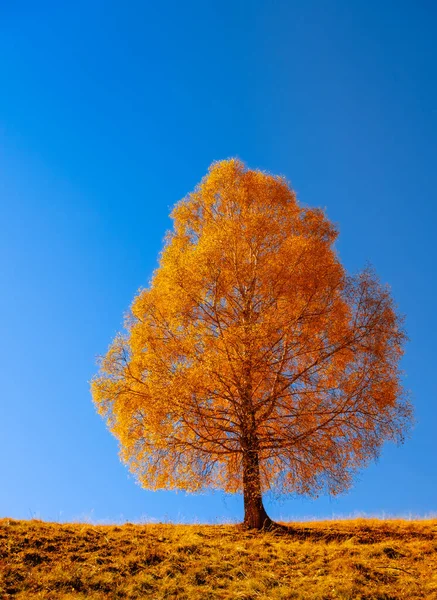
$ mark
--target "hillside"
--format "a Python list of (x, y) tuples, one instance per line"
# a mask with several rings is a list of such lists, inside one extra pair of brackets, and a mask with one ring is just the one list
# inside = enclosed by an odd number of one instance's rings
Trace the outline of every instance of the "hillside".
[(108, 526), (94, 526), (86, 524), (62, 524), (2, 519), (0, 523), (0, 598), (92, 599), (163, 598), (194, 599), (309, 599), (392, 600), (437, 599), (437, 521), (365, 520), (334, 521), (294, 524), (292, 533), (283, 534), (243, 532), (238, 526), (172, 525), (167, 524)]

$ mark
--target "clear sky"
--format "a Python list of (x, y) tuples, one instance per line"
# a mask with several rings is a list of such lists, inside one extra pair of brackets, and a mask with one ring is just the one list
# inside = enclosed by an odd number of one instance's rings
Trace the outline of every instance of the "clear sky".
[(363, 513), (371, 515), (426, 515), (437, 512), (436, 293), (437, 86), (436, 3), (432, 1), (257, 1), (117, 2), (94, 0), (71, 2), (0, 2), (0, 270), (1, 276), (0, 313), (0, 516), (49, 520), (221, 522), (242, 520), (242, 498), (215, 493), (198, 496), (142, 490), (118, 459), (118, 446), (93, 408), (88, 382), (96, 371), (96, 356), (105, 352), (138, 288), (147, 284), (156, 265), (172, 205), (195, 187), (212, 161), (237, 156), (251, 166), (287, 176), (303, 204), (324, 207), (341, 232), (337, 250), (347, 269), (354, 272), (370, 261), (383, 281), (390, 284), (411, 341), (404, 359), (405, 385), (411, 390), (417, 422), (404, 446), (385, 445), (379, 461), (359, 474), (352, 490), (339, 498), (267, 498), (266, 507), (273, 518), (294, 519)]

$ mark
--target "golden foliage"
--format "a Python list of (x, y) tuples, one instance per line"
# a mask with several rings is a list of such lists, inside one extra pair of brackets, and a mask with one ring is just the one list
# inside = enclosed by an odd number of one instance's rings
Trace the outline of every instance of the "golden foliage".
[(96, 526), (81, 524), (62, 524), (4, 519), (0, 521), (0, 597), (24, 600), (37, 598), (55, 600), (77, 599), (102, 600), (107, 598), (196, 600), (201, 599), (290, 600), (367, 600), (374, 599), (409, 600), (437, 598), (437, 521), (364, 520), (293, 524), (293, 534), (248, 533), (233, 525), (210, 526), (200, 525), (146, 525)]
[(353, 277), (346, 275), (333, 246), (338, 233), (321, 210), (300, 206), (284, 178), (247, 169), (238, 159), (214, 163), (200, 185), (173, 209), (174, 230), (168, 234), (158, 267), (148, 288), (139, 292), (126, 319), (126, 334), (118, 335), (102, 361), (100, 374), (91, 382), (95, 405), (120, 443), (121, 456), (145, 488), (177, 488), (194, 491), (210, 486), (232, 492), (243, 489), (244, 468), (255, 474), (261, 490), (273, 489), (286, 492), (315, 493), (324, 488), (335, 494), (349, 486), (353, 473), (376, 456), (384, 440), (400, 440), (411, 417), (411, 409), (402, 390), (398, 366), (405, 337), (388, 288), (381, 285), (370, 268)]

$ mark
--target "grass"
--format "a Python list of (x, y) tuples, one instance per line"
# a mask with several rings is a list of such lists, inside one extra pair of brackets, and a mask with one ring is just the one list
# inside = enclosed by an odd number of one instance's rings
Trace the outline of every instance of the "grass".
[(416, 521), (363, 519), (294, 524), (292, 533), (245, 532), (235, 525), (178, 525), (160, 524), (109, 526), (82, 524), (63, 524), (2, 519), (0, 523), (0, 599), (125, 599), (229, 599), (252, 600), (261, 599), (328, 600), (332, 599), (369, 600), (394, 600), (437, 599), (437, 520), (420, 520)]

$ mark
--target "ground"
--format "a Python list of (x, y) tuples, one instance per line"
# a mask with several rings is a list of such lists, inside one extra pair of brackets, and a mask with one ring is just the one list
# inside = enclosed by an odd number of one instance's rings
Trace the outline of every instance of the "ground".
[(246, 532), (236, 525), (181, 525), (159, 524), (108, 526), (95, 526), (88, 524), (64, 524), (2, 519), (0, 523), (0, 599), (88, 599), (92, 600), (149, 598), (156, 600), (167, 598), (185, 600), (207, 599), (252, 600), (264, 599), (325, 600), (396, 600), (437, 599), (437, 520), (347, 520), (292, 524), (290, 532)]

